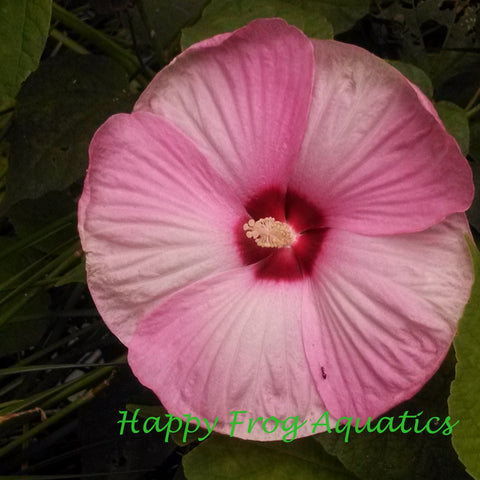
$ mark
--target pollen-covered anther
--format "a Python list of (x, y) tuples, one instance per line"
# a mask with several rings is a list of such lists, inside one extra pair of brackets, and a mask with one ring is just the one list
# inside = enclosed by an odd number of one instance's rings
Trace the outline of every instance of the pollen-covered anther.
[(246, 233), (246, 236), (255, 240), (256, 244), (262, 247), (273, 248), (281, 248), (291, 246), (296, 236), (291, 227), (287, 224), (276, 220), (272, 217), (266, 217), (256, 221), (251, 219), (243, 225), (243, 228)]

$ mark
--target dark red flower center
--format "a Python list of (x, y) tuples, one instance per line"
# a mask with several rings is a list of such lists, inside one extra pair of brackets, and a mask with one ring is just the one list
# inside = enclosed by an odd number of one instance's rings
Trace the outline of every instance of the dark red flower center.
[[(320, 252), (322, 242), (327, 230), (324, 226), (322, 215), (318, 208), (310, 202), (306, 198), (291, 190), (283, 191), (279, 188), (271, 188), (260, 191), (246, 203), (245, 208), (249, 216), (240, 220), (235, 230), (236, 244), (243, 263), (247, 265), (255, 264), (256, 277), (282, 281), (295, 281), (311, 274), (316, 260)], [(248, 238), (242, 226), (251, 219), (256, 221), (272, 216), (276, 221), (288, 224), (297, 236), (291, 246), (278, 248), (268, 248), (257, 245), (253, 238)]]

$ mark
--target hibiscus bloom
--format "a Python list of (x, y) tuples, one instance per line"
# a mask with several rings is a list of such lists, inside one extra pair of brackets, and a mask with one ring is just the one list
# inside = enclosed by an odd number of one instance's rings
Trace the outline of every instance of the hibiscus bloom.
[[(136, 103), (133, 113), (114, 115), (97, 131), (90, 147), (90, 164), (79, 206), (79, 229), (86, 256), (89, 288), (101, 315), (114, 334), (129, 348), (129, 365), (142, 383), (153, 390), (170, 413), (218, 419), (217, 432), (230, 433), (231, 410), (247, 411), (250, 418), (274, 416), (280, 420), (296, 415), (314, 423), (327, 409), (332, 417), (350, 416), (366, 421), (414, 395), (439, 367), (447, 351), (471, 289), (473, 272), (465, 236), (470, 233), (464, 212), (474, 196), (471, 172), (454, 139), (446, 132), (427, 97), (392, 67), (361, 48), (330, 40), (313, 40), (280, 19), (263, 19), (231, 33), (219, 35), (190, 47), (157, 75)], [(236, 435), (251, 439), (278, 440), (284, 432), (268, 434), (257, 428), (249, 434), (242, 426), (235, 430)]]

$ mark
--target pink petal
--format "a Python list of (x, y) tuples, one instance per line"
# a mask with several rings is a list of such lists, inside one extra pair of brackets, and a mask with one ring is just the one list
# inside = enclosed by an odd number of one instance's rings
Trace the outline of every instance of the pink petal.
[(322, 211), (327, 226), (339, 228), (369, 235), (403, 233), (422, 230), (436, 224), (452, 213), (465, 211), (473, 199), (473, 186), (471, 170), (453, 138), (446, 132), (428, 100), (391, 66), (361, 48), (329, 40), (313, 40), (316, 64), (313, 98), (309, 121), (301, 156), (290, 184), (291, 188), (308, 196)]
[[(281, 421), (293, 416), (300, 416), (299, 422), (308, 421), (298, 432), (298, 436), (311, 435), (311, 425), (324, 413), (325, 408), (317, 393), (308, 367), (302, 342), (301, 325), (301, 310), (303, 282), (293, 284), (286, 282), (255, 281), (253, 265), (213, 276), (189, 286), (170, 297), (141, 322), (129, 346), (129, 364), (140, 381), (155, 392), (169, 412), (178, 416), (188, 413), (211, 420), (219, 416), (216, 431), (227, 434), (231, 432), (232, 411), (249, 411), (243, 418), (274, 417)], [(235, 429), (235, 436), (255, 440), (278, 440), (285, 434), (280, 427), (274, 433), (265, 433), (258, 424), (249, 434), (248, 423)]]
[(124, 343), (128, 344), (138, 321), (161, 300), (173, 291), (216, 272), (239, 266), (242, 262), (233, 247), (233, 230), (239, 218), (247, 215), (233, 192), (222, 182), (190, 140), (160, 117), (146, 112), (138, 112), (131, 115), (122, 114), (112, 117), (98, 130), (90, 146), (90, 164), (79, 208), (79, 230), (83, 248), (87, 255), (87, 271), (90, 290), (101, 315), (109, 327)]
[(373, 418), (414, 395), (436, 371), (444, 358), (454, 335), (457, 322), (469, 297), (473, 277), (471, 260), (465, 237), (469, 232), (465, 214), (455, 214), (439, 224), (423, 232), (386, 237), (369, 237), (339, 230), (331, 230), (325, 239), (315, 273), (311, 281), (311, 291), (305, 295), (303, 323), (304, 340), (308, 361), (319, 392), (329, 411), (336, 416), (352, 416), (366, 420), (369, 415)]
[(180, 55), (156, 76), (137, 102), (134, 109), (151, 111), (168, 119), (193, 140), (228, 184), (246, 201), (260, 189), (273, 185), (285, 190), (289, 175), (298, 156), (306, 126), (313, 78), (313, 47), (301, 31), (279, 19), (264, 19), (255, 21), (231, 34), (225, 34), (193, 46)]

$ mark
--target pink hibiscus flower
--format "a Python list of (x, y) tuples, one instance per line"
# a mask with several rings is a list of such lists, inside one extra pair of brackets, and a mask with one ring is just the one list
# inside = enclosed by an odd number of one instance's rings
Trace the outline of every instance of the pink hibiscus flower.
[[(312, 40), (280, 19), (265, 19), (190, 47), (157, 75), (136, 103), (133, 114), (114, 115), (98, 130), (90, 146), (90, 164), (79, 206), (79, 229), (87, 260), (88, 283), (95, 303), (108, 326), (129, 349), (129, 365), (142, 383), (152, 389), (171, 413), (219, 419), (216, 431), (230, 433), (231, 410), (248, 411), (251, 418), (276, 416), (280, 420), (296, 415), (314, 423), (327, 409), (332, 417), (373, 418), (415, 394), (438, 368), (447, 351), (471, 289), (473, 272), (465, 236), (470, 233), (464, 212), (474, 196), (471, 172), (455, 141), (447, 134), (429, 100), (391, 66), (361, 48), (329, 40)], [(242, 426), (235, 430), (236, 435), (250, 439), (275, 440), (285, 432), (268, 434), (257, 428), (249, 434)]]

